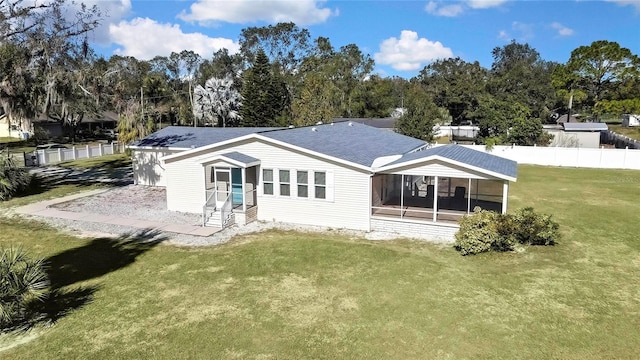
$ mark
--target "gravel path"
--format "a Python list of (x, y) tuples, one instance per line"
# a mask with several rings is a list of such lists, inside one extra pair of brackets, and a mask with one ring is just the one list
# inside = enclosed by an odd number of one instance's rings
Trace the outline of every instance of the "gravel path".
[[(109, 215), (116, 215), (135, 219), (159, 221), (169, 223), (192, 225), (199, 225), (202, 217), (198, 214), (184, 213), (167, 210), (165, 192), (163, 188), (130, 185), (109, 190), (96, 195), (84, 197), (55, 205), (58, 210)], [(183, 246), (209, 246), (225, 243), (236, 236), (265, 231), (271, 229), (287, 230), (341, 235), (372, 240), (390, 240), (400, 238), (398, 234), (373, 231), (369, 232), (343, 229), (331, 229), (324, 227), (271, 222), (263, 222), (257, 221), (243, 226), (234, 225), (210, 236), (205, 237), (165, 232), (158, 235), (166, 239), (167, 243)], [(77, 236), (92, 237), (125, 236), (138, 233), (141, 229), (126, 226), (56, 218), (33, 216), (33, 218), (46, 223), (54, 227), (66, 230)], [(445, 240), (441, 243), (450, 243)]]
[(86, 197), (53, 206), (57, 209), (67, 211), (93, 213), (105, 215), (115, 215), (137, 219), (189, 225), (201, 225), (202, 220), (201, 215), (197, 214), (176, 212), (167, 210), (166, 199), (166, 192), (164, 188), (130, 185), (122, 187), (115, 188), (103, 193), (94, 196)]

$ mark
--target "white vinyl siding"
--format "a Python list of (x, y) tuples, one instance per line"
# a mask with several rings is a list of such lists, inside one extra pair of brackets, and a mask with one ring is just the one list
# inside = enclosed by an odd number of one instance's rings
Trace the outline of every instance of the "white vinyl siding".
[(182, 161), (180, 162), (171, 162), (165, 164), (167, 206), (169, 210), (194, 213), (202, 213), (202, 208), (206, 200), (205, 184), (209, 174), (205, 172), (205, 166), (191, 161)]
[(134, 178), (134, 183), (138, 185), (149, 186), (157, 186), (162, 187), (166, 186), (165, 165), (161, 158), (168, 155), (175, 153), (175, 151), (163, 150), (134, 150), (132, 154), (132, 163)]
[[(199, 177), (204, 181), (205, 175), (201, 165), (196, 164), (199, 160), (218, 154), (235, 151), (260, 159), (260, 181), (257, 201), (259, 221), (273, 221), (363, 230), (369, 230), (369, 184), (370, 178), (368, 173), (268, 143), (252, 140), (214, 149), (201, 155), (168, 163), (178, 169), (191, 169), (190, 162), (201, 168)], [(307, 198), (297, 196), (297, 186), (291, 186), (291, 196), (279, 196), (279, 170), (289, 170), (289, 184), (294, 185), (297, 179), (295, 173), (297, 169), (308, 172), (309, 185)], [(189, 200), (191, 210), (184, 210), (186, 204), (180, 206), (181, 211), (200, 212), (204, 203), (204, 184), (190, 186), (177, 180), (175, 185), (184, 189), (177, 192), (194, 193), (191, 195), (183, 194), (187, 199), (198, 199), (197, 193), (202, 193), (199, 206), (192, 205), (196, 201)], [(326, 200), (312, 198), (314, 191), (312, 184), (314, 171), (326, 173)], [(275, 195), (264, 195), (264, 169), (273, 169)], [(177, 170), (167, 174), (172, 177), (176, 176), (179, 180), (192, 175), (191, 171), (183, 173)], [(171, 207), (182, 200), (174, 199), (178, 202), (168, 202), (170, 210), (177, 210)]]

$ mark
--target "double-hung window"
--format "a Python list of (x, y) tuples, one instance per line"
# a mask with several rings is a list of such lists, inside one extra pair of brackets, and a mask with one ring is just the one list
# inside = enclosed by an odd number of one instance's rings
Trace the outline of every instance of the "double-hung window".
[(290, 196), (290, 171), (288, 170), (279, 170), (279, 176), (280, 192), (280, 196)]
[(308, 196), (308, 171), (301, 171), (299, 170), (296, 172), (297, 176), (297, 196), (303, 198), (307, 198)]
[(326, 173), (324, 172), (314, 172), (314, 188), (315, 198), (318, 199), (326, 199)]
[(266, 195), (273, 195), (274, 193), (273, 169), (263, 169), (263, 193)]

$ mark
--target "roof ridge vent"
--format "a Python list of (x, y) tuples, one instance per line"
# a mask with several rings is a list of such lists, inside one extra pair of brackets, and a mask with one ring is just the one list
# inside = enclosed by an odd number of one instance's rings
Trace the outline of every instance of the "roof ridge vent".
[(321, 125), (324, 123), (322, 121), (318, 121), (315, 125)]
[(289, 125), (288, 128), (291, 129), (295, 128), (295, 126), (293, 125)]
[(316, 127), (312, 127), (312, 129), (311, 129), (313, 132), (317, 132), (317, 128)]

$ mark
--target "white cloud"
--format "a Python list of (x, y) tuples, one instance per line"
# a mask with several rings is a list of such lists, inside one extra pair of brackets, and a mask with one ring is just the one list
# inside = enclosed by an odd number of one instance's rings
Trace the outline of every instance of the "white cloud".
[(476, 9), (483, 9), (500, 6), (501, 5), (506, 2), (508, 1), (506, 0), (468, 0), (467, 3), (469, 7)]
[(179, 52), (183, 50), (191, 50), (207, 58), (214, 52), (222, 48), (227, 48), (231, 54), (239, 51), (238, 43), (226, 38), (212, 38), (201, 33), (184, 33), (178, 25), (167, 23), (163, 24), (148, 18), (136, 18), (130, 21), (122, 21), (117, 24), (111, 24), (109, 28), (111, 40), (121, 46), (115, 52), (121, 55), (133, 56), (139, 59), (150, 59), (158, 55), (166, 56), (173, 52)]
[(557, 22), (555, 22), (551, 24), (552, 28), (557, 30), (558, 32), (557, 34), (560, 36), (570, 36), (574, 34), (574, 30), (570, 28), (566, 27), (561, 24)]
[(450, 17), (454, 17), (458, 15), (464, 11), (463, 6), (459, 4), (452, 4), (443, 6), (439, 6), (436, 2), (430, 1), (425, 7), (425, 11), (430, 14), (440, 16)]
[(640, 12), (640, 1), (638, 0), (604, 0), (608, 2), (613, 2), (618, 4), (621, 6), (634, 6), (638, 12), (639, 10)]
[(515, 40), (519, 41), (524, 42), (528, 41), (534, 38), (534, 25), (515, 21), (512, 22), (511, 31), (501, 30), (498, 35), (498, 39), (509, 40)]
[(204, 24), (217, 21), (242, 24), (259, 21), (272, 22), (293, 22), (299, 25), (307, 25), (325, 22), (331, 16), (337, 16), (338, 11), (323, 6), (325, 0), (236, 0), (232, 1), (226, 0), (198, 0), (190, 6), (190, 12), (183, 11), (178, 17), (186, 21), (196, 21)]
[(459, 15), (470, 8), (473, 9), (485, 9), (498, 6), (506, 2), (508, 0), (464, 0), (454, 3), (449, 3), (444, 5), (442, 1), (429, 1), (425, 7), (425, 11), (430, 14), (438, 16), (454, 17)]
[(453, 53), (450, 48), (445, 47), (438, 41), (433, 42), (425, 38), (418, 38), (417, 32), (406, 30), (402, 30), (400, 38), (392, 37), (382, 41), (380, 45), (380, 52), (375, 54), (375, 61), (380, 64), (389, 65), (396, 70), (403, 71), (410, 71), (419, 69), (423, 64), (434, 60), (452, 57)]
[(110, 25), (119, 21), (129, 15), (131, 10), (131, 0), (83, 0), (82, 2), (89, 7), (96, 5), (103, 15), (103, 20), (97, 28), (92, 32), (93, 40), (101, 44), (106, 44), (110, 43), (109, 30)]
[(533, 26), (534, 25), (515, 21), (512, 24), (512, 28), (516, 34), (516, 38), (521, 41), (526, 41), (530, 40), (534, 37), (534, 33)]

